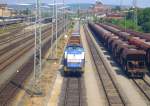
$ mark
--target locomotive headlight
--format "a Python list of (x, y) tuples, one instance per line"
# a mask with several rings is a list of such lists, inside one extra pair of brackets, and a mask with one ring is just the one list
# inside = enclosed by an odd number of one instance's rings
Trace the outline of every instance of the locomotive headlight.
[(84, 57), (85, 53), (83, 51), (81, 55), (82, 59), (84, 59)]
[(67, 52), (65, 52), (64, 57), (65, 55), (65, 60), (67, 57)]

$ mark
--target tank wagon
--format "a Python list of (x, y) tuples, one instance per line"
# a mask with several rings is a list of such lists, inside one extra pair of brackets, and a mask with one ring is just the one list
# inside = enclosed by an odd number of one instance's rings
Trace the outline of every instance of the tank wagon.
[(121, 38), (122, 39), (129, 42), (129, 44), (136, 45), (134, 46), (138, 47), (138, 49), (144, 50), (146, 53), (146, 63), (149, 70), (150, 68), (150, 41), (147, 39), (149, 38), (148, 36), (146, 40), (146, 37), (144, 37), (145, 39), (142, 38), (142, 40), (140, 37), (136, 37), (126, 32), (124, 32), (118, 29), (107, 25), (101, 24), (99, 24), (99, 25), (115, 34)]
[(111, 23), (106, 23), (106, 25), (113, 27), (122, 31), (122, 32), (126, 32), (131, 34), (132, 36), (136, 37), (140, 37), (141, 39), (145, 39), (146, 41), (150, 41), (150, 34), (142, 33), (143, 32), (138, 32), (128, 29), (124, 29), (116, 25), (110, 24)]
[(124, 71), (128, 77), (135, 78), (143, 78), (145, 74), (146, 70), (146, 61), (145, 63), (146, 56), (146, 52), (142, 50), (138, 50), (138, 48), (136, 46), (132, 45), (129, 44), (129, 42), (121, 39), (117, 36), (108, 31), (97, 25), (92, 23), (89, 23), (89, 27), (91, 30), (95, 35), (105, 46), (111, 53), (113, 56), (115, 60), (121, 67)]
[(73, 32), (69, 40), (68, 39), (68, 43), (65, 49), (64, 56), (64, 72), (67, 73), (82, 73), (84, 72), (85, 56), (84, 48), (83, 48), (81, 40), (80, 33), (75, 31), (76, 32)]

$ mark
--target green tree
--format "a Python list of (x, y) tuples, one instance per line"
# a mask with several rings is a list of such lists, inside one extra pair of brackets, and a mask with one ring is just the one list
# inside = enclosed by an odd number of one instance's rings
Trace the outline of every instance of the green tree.
[(145, 32), (150, 32), (150, 8), (146, 8), (144, 9), (138, 10), (138, 25), (142, 26), (142, 28), (144, 31)]
[(131, 11), (129, 11), (126, 16), (126, 19), (133, 19), (134, 17), (134, 13)]
[(142, 26), (142, 29), (145, 31), (143, 32), (150, 33), (150, 20), (149, 22), (145, 22)]

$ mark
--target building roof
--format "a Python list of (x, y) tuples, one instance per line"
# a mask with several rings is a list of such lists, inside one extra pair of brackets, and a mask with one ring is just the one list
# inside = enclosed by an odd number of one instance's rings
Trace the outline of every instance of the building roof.
[(0, 8), (4, 8), (7, 7), (7, 4), (0, 4)]
[(97, 0), (96, 3), (96, 5), (103, 5), (102, 2), (101, 2)]

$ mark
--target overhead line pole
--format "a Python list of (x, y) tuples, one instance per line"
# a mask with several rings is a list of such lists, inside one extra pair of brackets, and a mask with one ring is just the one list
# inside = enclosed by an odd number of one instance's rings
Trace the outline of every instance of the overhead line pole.
[(42, 43), (41, 38), (41, 5), (40, 0), (36, 0), (36, 14), (35, 29), (35, 41), (34, 56), (34, 82), (33, 87), (36, 93), (36, 95), (40, 95), (41, 93), (41, 85), (39, 80), (41, 73), (42, 68), (41, 61), (42, 61), (41, 54), (41, 47)]
[[(63, 25), (64, 29), (63, 27), (64, 31), (65, 33), (66, 31), (66, 27), (65, 29), (66, 24), (65, 17), (65, 8), (63, 8), (63, 19), (64, 27)], [(65, 1), (63, 0), (63, 7), (65, 7)]]
[(53, 47), (52, 46), (54, 38), (54, 21), (55, 13), (54, 15), (55, 11), (55, 4), (54, 6), (55, 0), (53, 0), (53, 2), (52, 9), (53, 7), (52, 14), (52, 33), (51, 46), (51, 59), (53, 56)]
[(137, 20), (138, 22), (137, 15), (137, 0), (133, 0), (134, 13), (134, 18), (135, 30), (137, 27)]
[(56, 0), (55, 0), (54, 5), (55, 5), (55, 9), (56, 19), (56, 33), (55, 31), (56, 37), (56, 46), (55, 51), (56, 49), (56, 54), (55, 55), (57, 59), (57, 54), (58, 44), (57, 40), (58, 36), (57, 37), (58, 31), (58, 24), (57, 26), (58, 22), (58, 15), (57, 11), (58, 13), (57, 9), (57, 5)]

